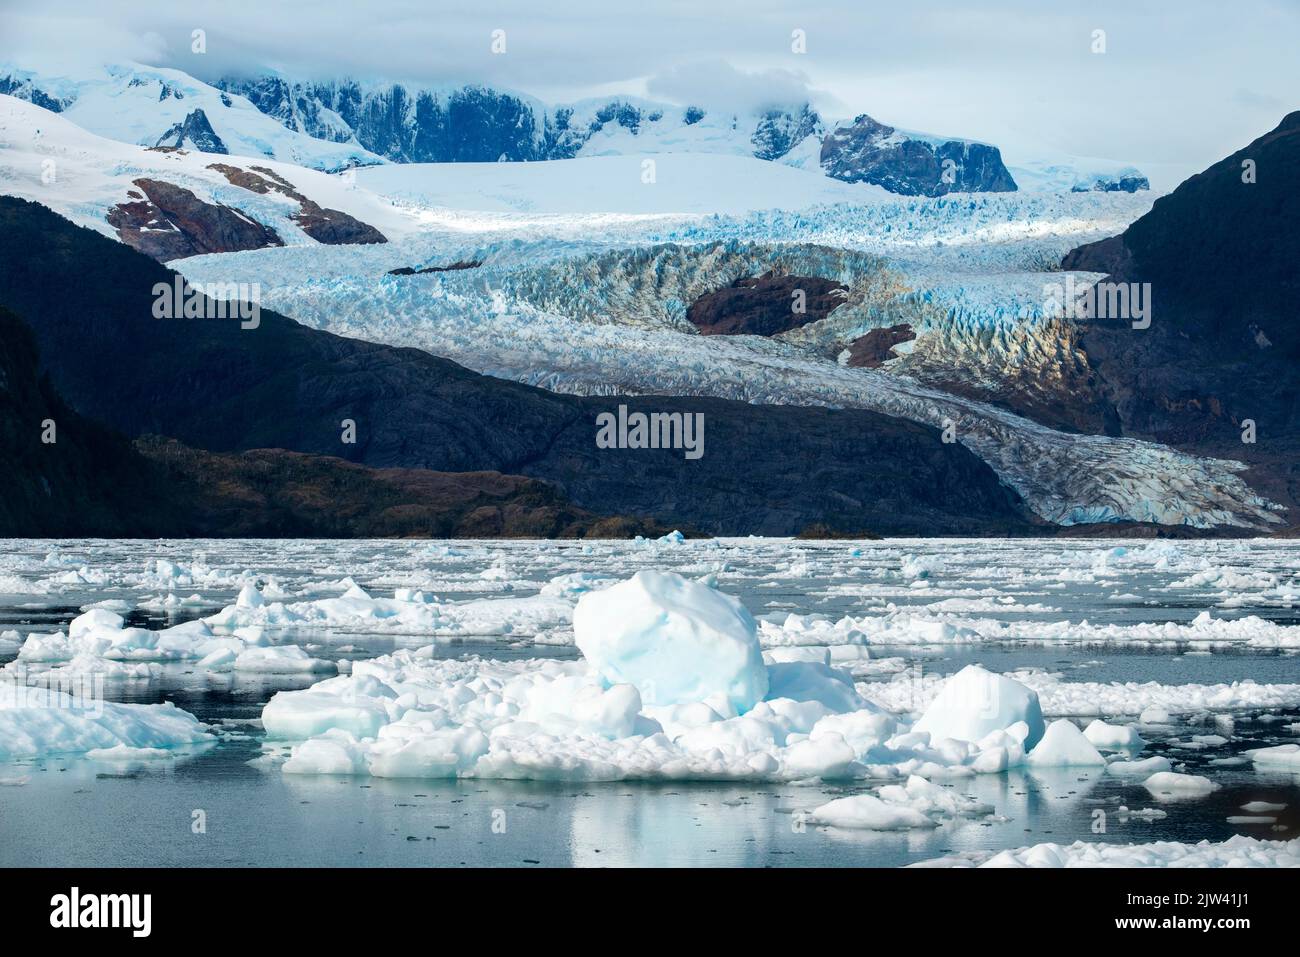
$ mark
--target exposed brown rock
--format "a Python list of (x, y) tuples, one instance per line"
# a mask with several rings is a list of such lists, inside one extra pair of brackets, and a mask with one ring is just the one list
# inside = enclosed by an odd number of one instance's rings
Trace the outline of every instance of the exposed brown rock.
[(387, 242), (386, 237), (375, 228), (342, 211), (322, 207), (302, 194), (287, 180), (267, 167), (254, 166), (249, 170), (222, 163), (213, 163), (208, 168), (221, 173), (234, 185), (264, 195), (274, 191), (298, 202), (301, 210), (293, 218), (309, 237), (324, 244), (336, 245), (347, 244), (378, 244)]
[(188, 190), (165, 181), (141, 178), (133, 182), (147, 198), (117, 205), (108, 212), (107, 221), (127, 245), (161, 262), (202, 254), (245, 250), (284, 245), (277, 234), (237, 209), (204, 201)]
[[(823, 319), (843, 302), (848, 288), (832, 279), (779, 275), (770, 270), (762, 276), (738, 279), (729, 286), (701, 296), (688, 308), (687, 319), (704, 335), (731, 335), (742, 334), (772, 336)], [(802, 311), (796, 311), (797, 291), (803, 292)]]
[(435, 265), (418, 268), (412, 267), (400, 267), (390, 270), (387, 274), (397, 276), (405, 276), (465, 270), (477, 268), (483, 264), (481, 260), (459, 260), (447, 265)]
[(895, 356), (892, 350), (895, 345), (916, 339), (916, 335), (909, 324), (904, 323), (885, 328), (874, 329), (852, 341), (849, 345), (848, 365), (854, 367), (876, 368)]

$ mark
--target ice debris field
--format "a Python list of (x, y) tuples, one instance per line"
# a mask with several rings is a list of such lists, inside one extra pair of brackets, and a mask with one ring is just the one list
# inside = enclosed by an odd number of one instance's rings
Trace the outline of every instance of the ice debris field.
[[(1300, 766), (1296, 547), (1285, 542), (897, 541), (688, 540), (674, 534), (655, 541), (519, 543), (17, 543), (0, 565), (0, 780), (21, 785), (56, 759), (100, 766), (201, 766), (236, 747), (259, 778), (407, 781), (518, 781), (553, 787), (678, 785), (784, 789), (781, 827), (842, 841), (855, 835), (926, 834), (900, 863), (1006, 866), (1227, 866), (1300, 864), (1293, 809)], [(1012, 843), (1010, 828), (1042, 816), (1021, 798), (1049, 793), (1076, 806), (1075, 842)], [(985, 827), (1002, 836), (960, 842)], [(1112, 825), (1090, 830), (1098, 812)], [(197, 716), (175, 700), (200, 703)]]

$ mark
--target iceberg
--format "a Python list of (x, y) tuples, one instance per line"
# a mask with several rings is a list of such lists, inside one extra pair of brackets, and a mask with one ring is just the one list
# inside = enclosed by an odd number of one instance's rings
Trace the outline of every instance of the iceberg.
[(820, 806), (812, 811), (809, 820), (814, 823), (847, 829), (896, 830), (938, 827), (937, 822), (920, 811), (910, 807), (885, 802), (874, 796), (865, 794), (837, 799)]
[(1157, 798), (1178, 798), (1202, 796), (1216, 790), (1221, 786), (1205, 777), (1169, 771), (1161, 771), (1153, 774), (1144, 781), (1144, 786)]
[(647, 705), (668, 705), (707, 702), (721, 713), (736, 715), (746, 713), (768, 693), (768, 670), (764, 666), (755, 620), (738, 600), (676, 574), (643, 569), (626, 582), (582, 595), (573, 612), (575, 641), (586, 658), (607, 682), (633, 684)]
[(210, 742), (211, 737), (205, 726), (192, 715), (168, 703), (153, 705), (116, 703), (82, 698), (60, 691), (0, 681), (0, 761), (65, 753), (107, 752), (118, 748), (131, 750), (168, 749)]
[(1072, 722), (1067, 719), (1058, 719), (1048, 726), (1037, 744), (1030, 752), (1026, 760), (1029, 765), (1035, 767), (1071, 767), (1104, 766), (1106, 761), (1083, 732)]
[(990, 672), (977, 665), (968, 665), (945, 682), (938, 694), (913, 727), (916, 732), (928, 732), (933, 740), (937, 741), (947, 738), (971, 742), (979, 742), (992, 732), (1004, 730), (1019, 722), (1024, 722), (1029, 730), (1022, 744), (1031, 750), (1044, 735), (1044, 723), (1037, 693), (1016, 680)]
[(1084, 730), (1084, 735), (1096, 748), (1116, 751), (1121, 750), (1138, 751), (1146, 744), (1135, 728), (1128, 726), (1112, 725), (1096, 718)]

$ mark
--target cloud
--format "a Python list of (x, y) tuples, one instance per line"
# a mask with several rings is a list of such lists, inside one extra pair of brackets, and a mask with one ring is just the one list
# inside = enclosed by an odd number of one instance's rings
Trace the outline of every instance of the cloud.
[[(922, 0), (906, 4), (868, 4), (837, 0), (573, 0), (547, 5), (531, 0), (494, 0), (477, 4), (410, 0), (233, 0), (202, 4), (173, 0), (60, 0), (57, 15), (48, 0), (0, 0), (0, 60), (76, 63), (131, 60), (178, 68), (211, 82), (225, 73), (279, 69), (291, 76), (441, 84), (479, 82), (561, 103), (599, 94), (635, 93), (735, 110), (810, 100), (828, 120), (865, 112), (898, 127), (983, 140), (1034, 159), (1060, 153), (1205, 166), (1240, 147), (1297, 106), (1300, 64), (1292, 49), (1300, 24), (1296, 0), (1256, 0), (1248, 14), (1214, 0), (1191, 0), (1160, 6), (1123, 0), (1095, 0), (1088, 4), (1046, 4), (1039, 0), (990, 0), (975, 10), (968, 0)], [(207, 54), (190, 53), (190, 33), (198, 27), (207, 31)], [(1107, 30), (1107, 54), (1090, 53), (1092, 30)], [(491, 53), (491, 33), (505, 29), (508, 53)], [(792, 52), (791, 33), (804, 30), (807, 53)]]
[(664, 99), (683, 105), (698, 104), (735, 112), (747, 112), (759, 109), (796, 106), (811, 102), (825, 106), (835, 99), (827, 93), (813, 89), (809, 78), (804, 72), (781, 68), (771, 68), (753, 71), (741, 70), (720, 59), (711, 59), (678, 65), (651, 77), (646, 81), (646, 90), (652, 97)]
[(157, 64), (169, 57), (167, 40), (155, 31), (124, 26), (89, 13), (82, 15), (58, 15), (40, 10), (30, 12), (12, 9), (0, 16), (0, 58), (28, 68), (36, 68), (53, 73), (72, 73), (87, 66), (88, 55), (93, 60), (106, 61), (110, 59)]

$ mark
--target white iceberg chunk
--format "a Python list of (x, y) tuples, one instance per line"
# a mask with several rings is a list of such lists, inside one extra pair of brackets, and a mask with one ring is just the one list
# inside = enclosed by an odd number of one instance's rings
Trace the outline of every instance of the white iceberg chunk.
[(205, 726), (192, 715), (169, 703), (154, 705), (128, 704), (78, 698), (60, 691), (25, 686), (11, 682), (0, 682), (0, 761), (62, 753), (106, 752), (119, 747), (131, 749), (162, 749), (202, 743), (211, 740)]
[(1111, 725), (1099, 719), (1094, 719), (1083, 732), (1086, 737), (1095, 747), (1110, 750), (1123, 750), (1138, 751), (1146, 744), (1136, 729), (1131, 726)]
[(845, 829), (900, 830), (938, 827), (936, 821), (920, 811), (908, 806), (888, 803), (873, 795), (863, 794), (834, 800), (813, 810), (809, 818), (811, 822)]
[(913, 866), (928, 867), (996, 867), (1013, 868), (1036, 867), (1106, 867), (1183, 868), (1300, 867), (1300, 839), (1287, 842), (1261, 840), (1238, 835), (1222, 843), (1203, 841), (1197, 843), (1157, 842), (1146, 844), (1118, 844), (1078, 841), (1071, 845), (1041, 844), (993, 854), (986, 852), (929, 860)]
[(913, 728), (916, 732), (928, 732), (934, 741), (950, 738), (977, 743), (992, 732), (1006, 729), (1018, 722), (1024, 722), (1029, 730), (1023, 744), (1031, 750), (1044, 735), (1044, 722), (1037, 693), (1016, 680), (990, 672), (977, 665), (969, 665), (945, 681), (940, 691)]
[(1114, 775), (1124, 777), (1138, 777), (1147, 778), (1159, 772), (1167, 772), (1173, 770), (1170, 760), (1162, 756), (1154, 756), (1143, 760), (1133, 761), (1112, 761), (1107, 766), (1107, 772)]
[(1300, 772), (1300, 745), (1292, 744), (1279, 745), (1279, 746), (1249, 750), (1246, 753), (1258, 768), (1283, 770), (1295, 772)]
[(1038, 743), (1030, 752), (1026, 760), (1031, 767), (1071, 767), (1104, 766), (1106, 762), (1097, 749), (1074, 723), (1066, 719), (1058, 719), (1049, 725)]
[(1206, 777), (1167, 771), (1153, 773), (1143, 784), (1152, 794), (1158, 797), (1166, 796), (1174, 798), (1203, 796), (1217, 790), (1220, 786)]
[(646, 570), (610, 588), (582, 595), (573, 613), (575, 641), (589, 662), (609, 684), (633, 684), (646, 705), (666, 705), (705, 702), (730, 714), (744, 714), (768, 693), (768, 672), (763, 662), (755, 620), (738, 600), (676, 574)]
[(234, 660), (233, 666), (236, 671), (272, 674), (287, 674), (329, 672), (337, 671), (337, 666), (331, 661), (310, 657), (302, 647), (295, 645), (249, 647), (239, 653)]

